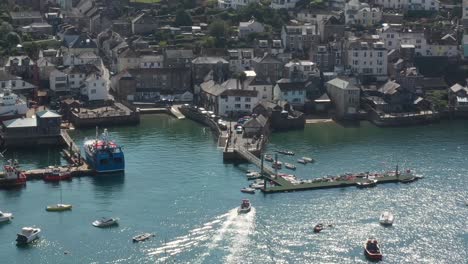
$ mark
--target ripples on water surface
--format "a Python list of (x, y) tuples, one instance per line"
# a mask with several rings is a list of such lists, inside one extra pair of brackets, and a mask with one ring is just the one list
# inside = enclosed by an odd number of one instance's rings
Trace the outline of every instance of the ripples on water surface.
[[(274, 134), (268, 150), (289, 149), (297, 152), (295, 157), (279, 156), (280, 160), (292, 162), (303, 156), (313, 156), (318, 162), (304, 166), (298, 163), (295, 174), (305, 179), (351, 172), (392, 170), (398, 161), (401, 168), (413, 168), (426, 179), (410, 184), (388, 184), (369, 189), (346, 188), (265, 195), (258, 193), (250, 196), (239, 193), (239, 189), (247, 185), (245, 170), (254, 168), (246, 164), (223, 164), (221, 154), (208, 130), (190, 121), (156, 115), (144, 117), (139, 127), (110, 128), (111, 135), (124, 146), (127, 164), (126, 175), (109, 178), (82, 177), (61, 185), (64, 201), (74, 205), (73, 211), (57, 214), (44, 212), (45, 205), (58, 202), (60, 186), (47, 184), (40, 181), (28, 182), (27, 188), (20, 191), (0, 191), (0, 210), (14, 212), (15, 218), (11, 224), (0, 225), (0, 249), (1, 263), (272, 263), (361, 263), (366, 262), (362, 254), (362, 244), (371, 234), (381, 241), (385, 263), (466, 263), (468, 247), (467, 223), (468, 209), (463, 203), (467, 199), (468, 151), (468, 126), (462, 122), (444, 123), (424, 127), (380, 129), (364, 123), (359, 127), (344, 128), (333, 124), (310, 125), (303, 131)], [(55, 150), (41, 149), (32, 151), (18, 151), (14, 154), (27, 169), (60, 162)], [(27, 225), (37, 225), (43, 229), (43, 237), (33, 245), (18, 249), (13, 242), (17, 231)], [(120, 226), (109, 229), (98, 229), (91, 226), (91, 221), (102, 216), (118, 216), (121, 220)], [(386, 229), (378, 224), (379, 213), (386, 209), (395, 213), (395, 225)], [(255, 209), (247, 215), (238, 215), (235, 208), (245, 196), (250, 198)], [(144, 243), (132, 244), (131, 237), (142, 232), (151, 232), (157, 235)], [(78, 142), (95, 134), (93, 129), (73, 132), (73, 136)], [(319, 234), (312, 233), (313, 226), (320, 222), (335, 225)]]

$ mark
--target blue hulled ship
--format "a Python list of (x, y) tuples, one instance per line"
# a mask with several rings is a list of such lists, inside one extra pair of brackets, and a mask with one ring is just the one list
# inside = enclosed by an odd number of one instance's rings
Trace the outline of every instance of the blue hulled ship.
[(125, 170), (125, 163), (124, 154), (121, 147), (111, 140), (110, 141), (107, 129), (104, 129), (104, 132), (99, 139), (98, 136), (98, 131), (96, 128), (96, 138), (91, 140), (85, 140), (84, 144), (84, 148), (86, 160), (91, 167), (98, 173), (117, 172), (121, 172)]

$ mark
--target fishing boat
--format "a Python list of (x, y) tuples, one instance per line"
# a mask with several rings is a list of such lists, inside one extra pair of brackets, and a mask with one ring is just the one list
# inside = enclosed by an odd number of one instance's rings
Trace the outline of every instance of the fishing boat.
[(240, 190), (242, 193), (255, 194), (255, 190), (256, 190), (255, 188), (247, 187), (245, 188), (243, 188)]
[(285, 150), (277, 150), (279, 151), (275, 151), (280, 154), (294, 156), (295, 154), (294, 152)]
[(315, 226), (313, 230), (314, 230), (314, 233), (318, 233), (322, 231), (324, 227), (325, 226), (321, 223), (320, 223), (316, 225)]
[(381, 213), (379, 220), (380, 224), (386, 226), (391, 226), (393, 224), (394, 220), (394, 215), (391, 213), (387, 211), (385, 211)]
[(33, 227), (23, 227), (20, 234), (18, 232), (16, 240), (17, 244), (27, 244), (33, 241), (38, 238), (41, 231), (41, 229)]
[(118, 145), (113, 141), (109, 139), (109, 134), (106, 128), (99, 139), (98, 136), (98, 128), (96, 128), (96, 138), (91, 140), (85, 140), (84, 145), (85, 154), (87, 162), (91, 165), (94, 170), (98, 173), (120, 172), (125, 170), (125, 163), (124, 154), (122, 150), (122, 147)]
[(265, 155), (264, 157), (265, 161), (272, 162), (274, 161), (273, 157), (270, 155)]
[(140, 242), (150, 239), (148, 238), (155, 236), (152, 234), (148, 233), (144, 233), (133, 237), (132, 240), (134, 242)]
[(58, 167), (57, 166), (53, 167), (54, 166), (49, 166), (46, 171), (44, 175), (44, 181), (49, 182), (55, 182), (67, 180), (72, 180), (72, 177), (70, 172), (60, 171), (62, 170)]
[(356, 183), (358, 188), (367, 188), (374, 187), (376, 186), (378, 181), (374, 179), (372, 180), (367, 180), (363, 182), (358, 182)]
[(241, 204), (237, 211), (238, 211), (238, 214), (244, 214), (250, 212), (251, 208), (251, 205), (249, 200), (247, 199), (243, 199)]
[(0, 211), (0, 223), (11, 221), (13, 219), (13, 215), (12, 213), (8, 213)]
[(119, 224), (118, 223), (119, 218), (109, 218), (103, 217), (102, 219), (96, 220), (92, 222), (92, 225), (96, 227), (108, 227)]
[(8, 163), (3, 166), (4, 172), (2, 176), (0, 176), (0, 188), (9, 188), (20, 187), (26, 185), (26, 181), (27, 179), (25, 174), (19, 169), (19, 165), (16, 159), (15, 161), (11, 160), (11, 159), (6, 162)]
[(314, 159), (309, 157), (302, 157), (302, 161), (303, 160), (308, 163), (313, 163), (314, 161)]
[(304, 165), (308, 163), (306, 161), (302, 159), (298, 159), (297, 162), (301, 164), (305, 164)]
[(382, 260), (383, 256), (378, 243), (376, 239), (372, 238), (369, 238), (364, 246), (364, 254), (369, 260), (378, 261)]

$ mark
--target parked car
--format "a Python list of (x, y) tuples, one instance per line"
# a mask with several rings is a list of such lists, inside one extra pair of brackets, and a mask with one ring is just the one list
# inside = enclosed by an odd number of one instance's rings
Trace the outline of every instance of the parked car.
[(243, 133), (243, 129), (242, 126), (237, 126), (236, 129), (236, 133), (238, 134), (242, 134)]

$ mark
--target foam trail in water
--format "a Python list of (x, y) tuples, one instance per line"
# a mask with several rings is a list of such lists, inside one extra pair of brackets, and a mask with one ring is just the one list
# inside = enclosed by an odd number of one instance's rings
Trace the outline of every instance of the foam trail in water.
[(255, 227), (255, 217), (256, 211), (253, 207), (251, 211), (247, 214), (239, 215), (238, 219), (233, 225), (231, 229), (232, 235), (231, 243), (229, 247), (229, 254), (226, 258), (224, 263), (242, 263), (243, 258), (242, 253), (247, 248), (250, 241), (248, 236), (254, 231)]
[[(229, 214), (224, 214), (215, 218), (215, 220), (209, 222), (204, 224), (203, 227), (193, 229), (189, 231), (189, 234), (182, 236), (178, 237), (172, 241), (166, 243), (160, 247), (153, 249), (149, 250), (149, 255), (160, 255), (162, 254), (170, 256), (176, 255), (184, 251), (194, 247), (205, 241), (206, 241), (212, 237), (211, 233), (213, 232), (213, 228), (218, 224), (222, 222)], [(166, 257), (158, 259), (160, 260), (168, 258)]]

